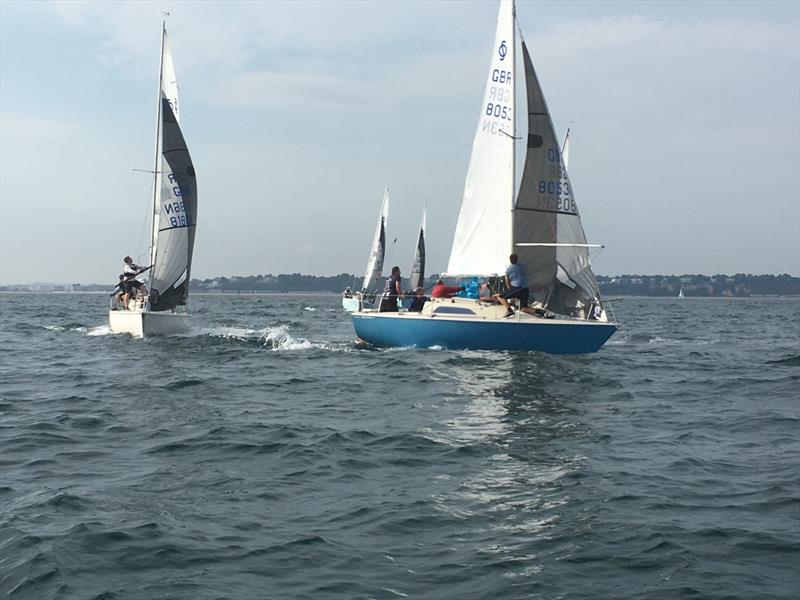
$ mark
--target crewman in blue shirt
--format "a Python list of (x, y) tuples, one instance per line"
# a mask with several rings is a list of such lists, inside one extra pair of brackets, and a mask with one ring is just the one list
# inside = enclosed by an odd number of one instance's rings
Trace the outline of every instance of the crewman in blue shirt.
[(528, 307), (529, 293), (527, 277), (524, 266), (518, 263), (518, 258), (516, 254), (511, 254), (509, 258), (510, 264), (506, 270), (505, 277), (506, 291), (500, 294), (494, 296), (507, 310), (505, 316), (509, 317), (515, 314), (508, 301), (515, 298), (519, 300), (520, 311), (533, 313)]

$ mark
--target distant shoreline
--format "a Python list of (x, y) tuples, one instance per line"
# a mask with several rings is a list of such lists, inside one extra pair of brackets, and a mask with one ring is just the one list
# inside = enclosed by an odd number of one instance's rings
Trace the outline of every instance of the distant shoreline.
[[(800, 299), (800, 294), (753, 294), (746, 296), (725, 296), (721, 295), (709, 296), (688, 296), (681, 298), (671, 295), (614, 294), (613, 294), (609, 297), (603, 296), (603, 302), (612, 302), (624, 299), (653, 299), (660, 300), (667, 299), (696, 301), (697, 300), (717, 300), (721, 299), (730, 300), (765, 299)], [(288, 297), (309, 297), (326, 296), (339, 297), (342, 292), (322, 291), (317, 292), (311, 291), (269, 292), (259, 291), (242, 291), (207, 291), (191, 292), (191, 297), (202, 296), (265, 296)], [(79, 290), (73, 291), (53, 290), (49, 291), (37, 290), (0, 290), (0, 295), (27, 295), (31, 294), (46, 295), (89, 295), (108, 296), (110, 292), (95, 290)]]
[[(709, 276), (700, 274), (676, 275), (626, 275), (610, 276), (598, 275), (596, 279), (601, 293), (605, 298), (622, 297), (677, 297), (682, 294), (685, 298), (712, 297), (800, 297), (800, 277), (794, 277), (787, 274), (773, 275), (737, 274), (717, 274)], [(190, 283), (191, 295), (210, 294), (252, 294), (269, 296), (294, 295), (304, 295), (308, 296), (338, 294), (347, 288), (357, 290), (361, 288), (362, 278), (346, 273), (330, 276), (316, 276), (294, 273), (290, 274), (218, 277), (201, 280), (193, 278)], [(29, 284), (0, 286), (0, 293), (100, 293), (110, 294), (114, 286), (110, 284), (73, 284), (37, 282)], [(425, 289), (429, 291), (440, 275), (432, 275), (425, 279)], [(403, 281), (404, 289), (410, 289), (409, 281)]]

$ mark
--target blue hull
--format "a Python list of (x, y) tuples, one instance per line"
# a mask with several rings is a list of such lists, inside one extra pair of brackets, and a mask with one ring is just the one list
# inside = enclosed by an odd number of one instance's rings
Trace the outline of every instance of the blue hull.
[(375, 313), (354, 313), (352, 317), (356, 335), (368, 343), (378, 346), (403, 346), (429, 348), (435, 346), (450, 349), (513, 351), (538, 351), (554, 354), (580, 354), (597, 352), (616, 330), (616, 324), (587, 321), (563, 322), (537, 319), (524, 321), (508, 320), (462, 320), (412, 316), (400, 314), (390, 315)]

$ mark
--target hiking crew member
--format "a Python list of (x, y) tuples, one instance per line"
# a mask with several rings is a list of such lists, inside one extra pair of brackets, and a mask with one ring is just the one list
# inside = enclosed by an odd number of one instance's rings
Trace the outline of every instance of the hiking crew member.
[(124, 281), (123, 308), (127, 308), (129, 300), (134, 289), (143, 296), (147, 294), (146, 286), (141, 282), (136, 279), (136, 276), (147, 269), (135, 264), (130, 256), (125, 256), (124, 261), (123, 274), (125, 278)]

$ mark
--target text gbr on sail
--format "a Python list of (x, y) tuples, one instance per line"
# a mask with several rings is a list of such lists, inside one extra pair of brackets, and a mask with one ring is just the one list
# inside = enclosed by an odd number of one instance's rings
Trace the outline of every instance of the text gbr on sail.
[[(169, 219), (170, 227), (183, 227), (191, 225), (190, 219), (187, 217), (185, 205), (182, 201), (176, 201), (163, 204), (164, 213)], [(179, 185), (173, 173), (168, 173), (169, 182), (172, 184), (171, 191), (175, 196), (180, 197), (189, 193), (189, 187)]]

